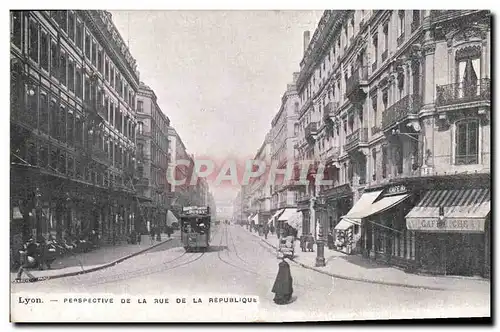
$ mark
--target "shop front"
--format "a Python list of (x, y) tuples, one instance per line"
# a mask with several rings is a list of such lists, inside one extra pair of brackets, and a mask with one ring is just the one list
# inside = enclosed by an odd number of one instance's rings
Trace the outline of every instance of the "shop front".
[[(280, 215), (277, 219), (278, 220), (278, 224), (280, 229), (284, 229), (286, 224), (292, 227), (296, 233), (297, 234), (293, 234), (297, 237), (300, 237), (302, 230), (302, 221), (301, 217), (299, 217), (300, 212), (299, 212), (294, 208), (286, 208)], [(300, 225), (297, 224), (300, 222)]]
[(472, 276), (477, 275), (489, 277), (490, 273), (490, 254), (491, 250), (490, 239), (490, 228), (491, 218), (490, 211), (491, 200), (489, 188), (464, 188), (456, 189), (427, 190), (421, 199), (416, 205), (406, 216), (406, 228), (416, 233), (417, 253), (419, 269), (425, 272), (439, 274)]
[[(353, 194), (349, 183), (344, 185), (328, 188), (322, 191), (321, 194), (325, 199), (326, 203), (322, 211), (318, 211), (322, 216), (320, 217), (323, 221), (323, 231), (328, 241), (328, 247), (333, 249), (338, 235), (339, 239), (343, 237), (343, 232), (349, 228), (345, 228), (341, 224), (338, 229), (335, 228), (339, 223), (341, 219), (352, 207), (352, 200)], [(352, 225), (347, 222), (348, 226)]]
[(334, 228), (335, 234), (335, 246), (341, 251), (349, 254), (358, 252), (359, 248), (360, 232), (362, 219), (368, 215), (370, 210), (371, 204), (375, 201), (382, 191), (375, 191), (371, 192), (364, 192), (358, 200), (346, 214), (342, 216), (340, 220)]

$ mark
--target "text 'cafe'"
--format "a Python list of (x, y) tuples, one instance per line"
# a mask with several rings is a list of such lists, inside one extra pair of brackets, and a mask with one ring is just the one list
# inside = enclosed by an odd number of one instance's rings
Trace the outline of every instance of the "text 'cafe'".
[(361, 226), (359, 240), (356, 245), (365, 257), (414, 270), (430, 273), (452, 275), (474, 275), (490, 277), (490, 185), (483, 181), (462, 181), (458, 183), (436, 181), (416, 181), (412, 183), (389, 186), (382, 189), (366, 191), (342, 219), (352, 224)]

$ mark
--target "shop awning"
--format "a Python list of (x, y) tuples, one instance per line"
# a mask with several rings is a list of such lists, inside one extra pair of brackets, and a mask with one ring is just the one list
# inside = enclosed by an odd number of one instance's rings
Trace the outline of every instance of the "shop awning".
[(283, 213), (284, 209), (279, 209), (279, 211), (278, 209), (270, 219), (270, 221), (271, 221), (280, 216), (281, 213)]
[(336, 230), (340, 230), (341, 231), (345, 230), (354, 225), (354, 224), (349, 221), (345, 219), (341, 219), (341, 221), (336, 225), (334, 229)]
[(286, 222), (287, 224), (296, 229), (299, 231), (303, 230), (302, 229), (302, 213), (300, 212), (295, 211), (288, 219)]
[(256, 214), (252, 217), (252, 221), (256, 224), (258, 224), (258, 214)]
[(167, 218), (166, 222), (167, 226), (172, 226), (172, 225), (174, 222), (179, 223), (179, 222), (177, 218), (170, 209), (167, 213)]
[(400, 194), (402, 195), (397, 195), (384, 197), (381, 199), (373, 203), (368, 211), (365, 212), (366, 216), (365, 216), (361, 218), (365, 218), (372, 215), (383, 212), (390, 209), (409, 197), (411, 195), (407, 194)]
[[(451, 190), (433, 190), (426, 192), (420, 201), (406, 216), (406, 223), (409, 230), (433, 232), (445, 232), (480, 233), (485, 231), (485, 221), (491, 209), (491, 202), (490, 189), (453, 189)], [(442, 208), (443, 215), (440, 219), (440, 208)]]
[(367, 211), (370, 211), (372, 203), (378, 198), (382, 191), (374, 191), (372, 192), (363, 193), (359, 200), (357, 201), (351, 209), (346, 215), (341, 218), (343, 219), (347, 219), (348, 222), (359, 225), (361, 224), (361, 219), (366, 216)]
[(297, 210), (293, 208), (286, 208), (282, 214), (278, 217), (278, 221), (286, 221), (292, 217)]

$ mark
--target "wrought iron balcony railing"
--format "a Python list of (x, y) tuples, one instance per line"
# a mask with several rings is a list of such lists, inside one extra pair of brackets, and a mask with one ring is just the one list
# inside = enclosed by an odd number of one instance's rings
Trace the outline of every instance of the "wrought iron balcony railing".
[(438, 86), (436, 88), (437, 95), (436, 106), (442, 106), (472, 102), (477, 101), (491, 101), (490, 88), (490, 78), (485, 78), (478, 81), (477, 84), (468, 84), (464, 82)]
[(310, 122), (305, 128), (305, 135), (306, 139), (314, 139), (314, 135), (318, 134), (317, 133), (318, 125), (317, 127), (317, 122)]
[(382, 126), (384, 130), (390, 127), (396, 123), (404, 120), (408, 115), (413, 114), (417, 114), (421, 108), (422, 104), (422, 99), (420, 95), (407, 95), (392, 105), (386, 110), (383, 112), (382, 121)]
[(398, 47), (402, 45), (400, 44), (403, 44), (405, 36), (403, 31), (402, 33), (397, 39), (397, 45)]
[(388, 55), (388, 50), (385, 50), (382, 54), (382, 62), (383, 62), (387, 59)]
[(416, 20), (411, 23), (411, 31), (412, 33), (417, 30), (420, 26), (421, 25), (421, 21), (420, 20)]
[(140, 131), (142, 132), (137, 132), (137, 137), (151, 137), (151, 132), (149, 131)]
[(368, 128), (360, 128), (352, 133), (346, 137), (346, 144), (344, 145), (344, 149), (347, 153), (348, 152), (356, 148), (361, 144), (366, 144), (368, 141)]
[(360, 89), (361, 84), (367, 81), (368, 77), (368, 66), (361, 66), (357, 68), (347, 80), (346, 83), (346, 95), (348, 96)]
[(373, 126), (371, 129), (371, 134), (372, 136), (380, 132), (381, 130), (382, 129), (378, 126)]

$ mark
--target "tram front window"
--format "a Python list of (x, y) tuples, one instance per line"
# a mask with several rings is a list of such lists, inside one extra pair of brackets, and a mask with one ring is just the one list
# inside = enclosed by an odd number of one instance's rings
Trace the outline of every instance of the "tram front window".
[(207, 221), (202, 218), (195, 218), (197, 219), (187, 220), (185, 221), (183, 226), (183, 231), (186, 233), (193, 233), (204, 234), (206, 233), (208, 229), (208, 225)]

